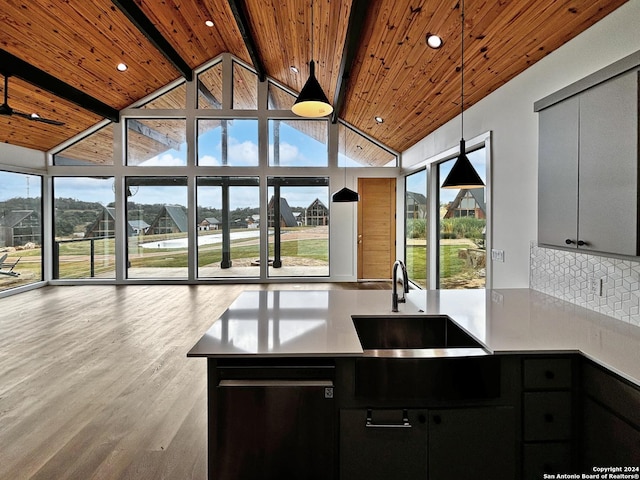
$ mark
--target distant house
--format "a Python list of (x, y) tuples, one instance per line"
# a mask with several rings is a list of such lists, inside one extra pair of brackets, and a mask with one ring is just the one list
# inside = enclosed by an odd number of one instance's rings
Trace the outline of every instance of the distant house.
[(134, 235), (144, 235), (147, 231), (149, 224), (147, 223), (143, 220), (132, 220), (128, 222), (130, 227), (134, 230), (133, 231)]
[(420, 193), (408, 191), (406, 193), (406, 219), (423, 219), (427, 217), (427, 199), (425, 195)]
[(153, 221), (147, 230), (147, 235), (151, 235), (177, 233), (185, 233), (188, 229), (188, 221), (185, 208), (179, 205), (165, 205), (157, 216)]
[(260, 217), (258, 214), (254, 214), (247, 218), (246, 220), (248, 228), (256, 229), (259, 228), (259, 221)]
[[(285, 198), (281, 197), (280, 200), (280, 223), (279, 221), (281, 227), (294, 227), (298, 225), (297, 222), (287, 201)], [(274, 224), (274, 197), (272, 197), (268, 205), (268, 226), (273, 228)]]
[(320, 200), (316, 198), (309, 206), (305, 211), (305, 222), (307, 226), (315, 226), (328, 225), (329, 213), (328, 209)]
[(37, 245), (41, 245), (41, 223), (40, 216), (35, 210), (14, 210), (0, 218), (0, 247), (10, 247), (22, 246), (28, 243), (33, 243)]
[(198, 230), (203, 231), (213, 230), (217, 230), (220, 229), (221, 223), (217, 218), (213, 217), (208, 217), (204, 219), (198, 224)]
[(443, 218), (472, 217), (482, 219), (486, 219), (486, 206), (484, 198), (484, 188), (477, 188), (473, 189), (461, 189), (455, 198), (448, 207), (446, 212)]
[[(108, 237), (115, 238), (115, 208), (111, 207), (104, 207), (93, 222), (87, 226), (83, 238), (103, 238)], [(136, 232), (135, 227), (131, 224), (134, 222), (129, 222), (127, 226), (127, 236), (133, 236)], [(141, 222), (148, 226), (146, 222)], [(134, 221), (138, 223), (142, 221)]]

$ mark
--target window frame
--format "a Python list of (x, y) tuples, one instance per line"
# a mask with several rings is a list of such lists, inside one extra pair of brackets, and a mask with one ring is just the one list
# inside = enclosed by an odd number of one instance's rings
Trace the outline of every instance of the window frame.
[[(455, 158), (459, 153), (459, 146), (455, 146), (425, 159), (403, 170), (402, 177), (406, 177), (425, 168), (427, 172), (427, 207), (428, 211), (427, 232), (427, 289), (439, 289), (439, 274), (440, 264), (439, 253), (440, 249), (439, 232), (439, 199), (440, 181), (438, 177), (438, 168), (440, 164)], [(486, 223), (485, 246), (487, 253), (485, 289), (490, 289), (492, 285), (493, 267), (489, 254), (492, 244), (492, 172), (491, 168), (492, 148), (492, 132), (488, 131), (466, 141), (466, 153), (472, 152), (485, 147), (486, 177), (485, 193), (486, 209)], [(405, 215), (402, 215), (403, 231), (405, 227), (406, 205), (403, 200), (401, 209)], [(406, 255), (406, 248), (403, 244), (403, 256)], [(415, 283), (415, 288), (419, 288)]]

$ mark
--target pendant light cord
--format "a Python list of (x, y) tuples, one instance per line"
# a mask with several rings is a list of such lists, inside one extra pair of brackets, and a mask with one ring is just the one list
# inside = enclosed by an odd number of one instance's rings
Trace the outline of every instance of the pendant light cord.
[(464, 7), (464, 0), (460, 0), (461, 8), (461, 135), (464, 139), (464, 117), (463, 119), (464, 111), (464, 34), (464, 26), (465, 22)]
[(314, 15), (313, 4), (313, 0), (311, 0), (311, 60), (313, 63), (314, 59)]
[(348, 132), (346, 128), (345, 129), (345, 136), (344, 140), (345, 150), (344, 159), (345, 163), (344, 172), (344, 185), (346, 189), (347, 183), (347, 166), (348, 160), (347, 162), (348, 156), (348, 144), (347, 140)]

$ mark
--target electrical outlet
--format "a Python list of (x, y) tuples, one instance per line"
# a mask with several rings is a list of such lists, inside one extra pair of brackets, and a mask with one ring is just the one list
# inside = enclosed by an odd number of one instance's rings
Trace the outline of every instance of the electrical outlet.
[(491, 252), (491, 257), (492, 261), (503, 262), (504, 262), (504, 250), (492, 249)]
[(492, 302), (493, 302), (500, 305), (503, 303), (503, 296), (502, 294), (492, 290), (491, 297)]
[(594, 276), (588, 276), (587, 287), (589, 292), (597, 296), (602, 296), (602, 292), (603, 278), (597, 278)]

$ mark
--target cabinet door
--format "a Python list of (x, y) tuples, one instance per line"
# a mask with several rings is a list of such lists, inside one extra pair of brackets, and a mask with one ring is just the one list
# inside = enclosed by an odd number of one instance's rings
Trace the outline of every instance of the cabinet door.
[(516, 462), (518, 445), (515, 437), (516, 427), (514, 407), (480, 407), (475, 408), (433, 410), (429, 412), (428, 442), (429, 446), (429, 480), (476, 480), (481, 479), (504, 480), (516, 480)]
[(579, 224), (578, 229), (579, 240), (586, 242), (583, 249), (629, 255), (638, 255), (638, 72), (632, 72), (599, 85), (580, 94)]
[(583, 410), (583, 430), (581, 450), (583, 471), (591, 471), (594, 466), (610, 465), (619, 466), (640, 466), (640, 431), (604, 407), (587, 397), (584, 401)]
[(340, 411), (340, 479), (349, 480), (388, 480), (392, 479), (413, 480), (425, 480), (427, 473), (427, 454), (426, 411), (414, 410), (405, 411), (394, 409), (387, 410), (379, 409), (369, 410), (365, 409), (347, 410)]
[[(577, 240), (578, 176), (578, 142), (579, 102), (577, 97), (572, 97), (541, 111), (539, 115), (539, 156), (538, 179), (538, 241), (542, 244), (565, 246), (576, 246)], [(567, 244), (567, 239), (573, 243)]]

